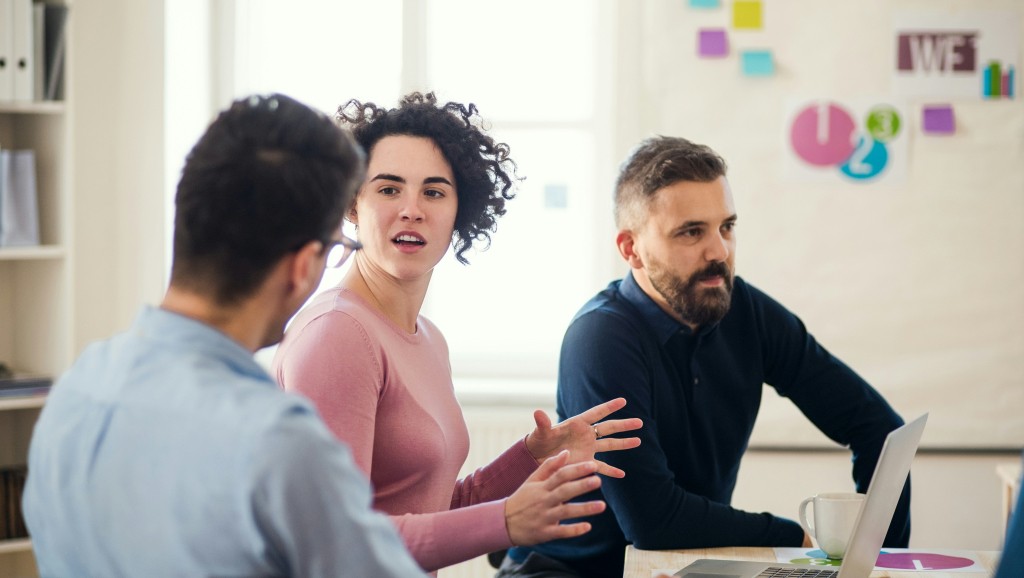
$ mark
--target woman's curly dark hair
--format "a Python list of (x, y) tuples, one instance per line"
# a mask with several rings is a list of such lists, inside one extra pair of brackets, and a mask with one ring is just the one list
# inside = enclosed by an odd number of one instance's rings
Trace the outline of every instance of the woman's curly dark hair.
[(464, 105), (453, 101), (439, 106), (433, 92), (425, 94), (414, 92), (403, 97), (397, 108), (388, 109), (353, 99), (337, 109), (336, 118), (340, 125), (349, 127), (359, 143), (369, 155), (374, 145), (385, 136), (402, 135), (429, 138), (437, 145), (450, 165), (454, 174), (458, 203), (454, 234), (455, 257), (463, 264), (469, 263), (464, 254), (475, 241), (485, 240), (490, 244), (490, 233), (496, 230), (497, 218), (505, 214), (505, 202), (514, 197), (513, 186), (520, 178), (516, 173), (516, 165), (509, 157), (509, 145), (496, 142), (484, 132), (483, 123), (475, 104)]

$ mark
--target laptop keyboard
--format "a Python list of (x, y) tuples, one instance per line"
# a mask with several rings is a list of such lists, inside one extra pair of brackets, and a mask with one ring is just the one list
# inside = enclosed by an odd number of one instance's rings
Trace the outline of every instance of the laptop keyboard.
[(770, 567), (764, 570), (761, 574), (758, 574), (757, 578), (834, 578), (838, 575), (838, 570), (805, 568), (792, 568)]

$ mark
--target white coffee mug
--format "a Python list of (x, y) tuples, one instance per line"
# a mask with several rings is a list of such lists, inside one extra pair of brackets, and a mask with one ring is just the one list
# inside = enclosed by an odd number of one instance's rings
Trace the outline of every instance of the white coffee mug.
[[(819, 549), (825, 552), (829, 559), (843, 559), (847, 546), (865, 497), (863, 494), (847, 492), (836, 492), (834, 493), (822, 493), (803, 500), (799, 507), (799, 518), (801, 526), (815, 541)], [(813, 526), (808, 523), (807, 506), (813, 503)]]

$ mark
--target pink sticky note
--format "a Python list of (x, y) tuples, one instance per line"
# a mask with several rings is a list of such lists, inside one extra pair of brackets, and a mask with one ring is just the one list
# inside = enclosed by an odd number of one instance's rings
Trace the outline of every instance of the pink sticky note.
[(928, 105), (923, 107), (923, 131), (928, 134), (955, 134), (955, 120), (953, 108), (949, 105)]
[(725, 29), (701, 29), (698, 33), (698, 55), (701, 57), (720, 57), (727, 56), (728, 52), (728, 42)]

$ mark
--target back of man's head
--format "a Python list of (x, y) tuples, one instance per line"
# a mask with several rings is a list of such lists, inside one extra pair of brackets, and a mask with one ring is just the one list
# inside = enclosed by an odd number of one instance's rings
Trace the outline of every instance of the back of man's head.
[(727, 167), (725, 161), (711, 148), (677, 137), (656, 136), (642, 141), (622, 165), (615, 189), (615, 222), (618, 229), (633, 229), (641, 227), (646, 218), (646, 211), (651, 198), (659, 189), (680, 182), (711, 182), (726, 174)]
[(338, 128), (330, 118), (282, 94), (240, 98), (218, 116), (188, 155), (177, 190), (171, 285), (209, 298), (224, 306), (237, 303), (255, 292), (275, 264), (286, 254), (314, 240), (331, 241), (363, 178), (363, 154), (348, 132)]

